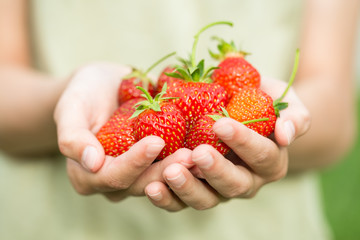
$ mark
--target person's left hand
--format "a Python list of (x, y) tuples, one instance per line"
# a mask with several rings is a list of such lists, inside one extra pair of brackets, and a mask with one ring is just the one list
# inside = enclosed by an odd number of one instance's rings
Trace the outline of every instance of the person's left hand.
[[(200, 145), (192, 151), (192, 160), (196, 166), (190, 170), (180, 164), (174, 163), (165, 168), (163, 175), (166, 183), (158, 181), (150, 183), (145, 189), (146, 194), (154, 205), (169, 211), (178, 211), (188, 206), (200, 210), (211, 208), (223, 201), (233, 198), (250, 198), (256, 195), (260, 188), (266, 184), (283, 178), (287, 174), (288, 166), (288, 155), (287, 146), (295, 139), (307, 132), (310, 126), (310, 116), (308, 111), (296, 95), (292, 88), (283, 101), (289, 102), (289, 107), (281, 112), (281, 116), (277, 121), (273, 139), (261, 136), (235, 120), (228, 118), (221, 119), (214, 124), (213, 129), (217, 136), (231, 148), (232, 152), (225, 157), (209, 145)], [(280, 96), (286, 84), (278, 80), (267, 79), (262, 82), (261, 88), (275, 99)]]

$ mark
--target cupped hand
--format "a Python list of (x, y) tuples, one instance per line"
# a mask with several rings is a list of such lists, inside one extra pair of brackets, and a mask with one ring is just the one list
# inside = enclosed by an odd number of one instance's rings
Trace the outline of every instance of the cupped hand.
[[(187, 168), (180, 164), (172, 164), (165, 168), (163, 175), (167, 185), (160, 181), (150, 183), (145, 190), (148, 197), (154, 205), (169, 211), (178, 211), (188, 206), (199, 210), (211, 208), (223, 201), (234, 198), (251, 198), (266, 184), (280, 179), (287, 175), (289, 160), (287, 147), (294, 140), (307, 132), (310, 126), (310, 114), (296, 94), (294, 90), (290, 89), (283, 101), (290, 103), (288, 108), (280, 112), (280, 117), (277, 121), (273, 138), (264, 137), (251, 130), (244, 125), (230, 118), (222, 118), (214, 124), (213, 129), (219, 138), (233, 150), (225, 157), (209, 145), (200, 145), (192, 151), (192, 162), (196, 165), (191, 169)], [(281, 96), (286, 84), (280, 81), (272, 79), (264, 79), (261, 88), (275, 99)]]
[(94, 63), (83, 67), (76, 71), (70, 79), (68, 84), (61, 97), (55, 109), (54, 117), (57, 127), (58, 141), (59, 149), (63, 155), (78, 162), (85, 168), (91, 172), (97, 172), (103, 164), (105, 159), (105, 154), (103, 148), (95, 136), (97, 132), (113, 113), (117, 107), (117, 90), (121, 82), (121, 78), (130, 72), (130, 68), (124, 66), (107, 63)]
[(102, 193), (111, 200), (118, 201), (130, 195), (139, 195), (144, 194), (144, 188), (151, 181), (162, 181), (162, 172), (167, 164), (178, 162), (191, 162), (191, 155), (189, 150), (180, 150), (171, 156), (158, 163), (152, 164), (164, 146), (164, 142), (161, 138), (153, 136), (145, 138), (138, 142), (125, 153), (117, 157), (105, 156), (103, 148), (95, 136), (97, 132), (113, 113), (117, 107), (117, 91), (122, 77), (130, 72), (129, 68), (119, 65), (104, 63), (97, 63), (80, 68), (71, 78), (57, 105), (54, 116), (57, 127), (59, 149), (63, 155), (67, 157), (67, 169), (70, 180), (77, 192), (84, 195), (96, 193)]

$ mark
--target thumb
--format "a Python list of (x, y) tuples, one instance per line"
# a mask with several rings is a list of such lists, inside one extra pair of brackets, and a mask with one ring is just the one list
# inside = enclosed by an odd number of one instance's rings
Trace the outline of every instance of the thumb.
[(294, 140), (306, 133), (310, 128), (311, 122), (311, 118), (310, 114), (308, 110), (299, 99), (293, 91), (289, 100), (289, 106), (285, 109), (280, 112), (280, 117), (277, 119), (275, 129), (275, 139), (279, 145), (283, 146), (287, 146), (291, 144)]
[[(75, 104), (68, 104), (59, 104), (55, 111), (54, 118), (57, 128), (57, 135), (59, 150), (65, 156), (78, 162), (87, 170), (91, 172), (97, 172), (102, 166), (105, 160), (105, 153), (102, 146), (90, 128), (90, 124), (83, 106)], [(67, 106), (65, 108), (61, 105)]]

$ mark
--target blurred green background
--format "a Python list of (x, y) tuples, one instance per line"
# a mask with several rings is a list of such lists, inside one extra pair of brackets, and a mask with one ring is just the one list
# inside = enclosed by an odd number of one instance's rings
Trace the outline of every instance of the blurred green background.
[(360, 239), (360, 97), (357, 106), (358, 120), (358, 135), (356, 143), (352, 150), (345, 158), (343, 161), (329, 169), (323, 171), (321, 175), (321, 183), (323, 187), (324, 207), (330, 224), (333, 230), (336, 240), (347, 240)]

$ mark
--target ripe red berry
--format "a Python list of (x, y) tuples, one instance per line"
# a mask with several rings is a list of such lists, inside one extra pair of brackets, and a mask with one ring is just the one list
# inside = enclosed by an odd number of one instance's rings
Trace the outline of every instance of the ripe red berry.
[(213, 81), (223, 86), (226, 90), (230, 99), (235, 92), (245, 87), (250, 87), (259, 88), (261, 79), (259, 72), (245, 59), (246, 53), (242, 51), (237, 50), (235, 44), (232, 42), (229, 43), (220, 38), (215, 37), (219, 42), (218, 48), (220, 53), (219, 54), (215, 54), (210, 51), (211, 56), (216, 59), (220, 61), (218, 68), (214, 70), (211, 77)]
[(240, 122), (248, 121), (248, 120), (264, 118), (269, 118), (269, 120), (267, 121), (251, 123), (246, 126), (264, 136), (269, 136), (273, 132), (275, 128), (276, 116), (272, 98), (262, 90), (255, 88), (246, 88), (238, 91), (231, 99), (229, 103), (226, 108), (228, 112), (230, 117)]
[(256, 88), (245, 88), (241, 89), (236, 93), (234, 94), (226, 108), (231, 118), (235, 119), (240, 122), (246, 121), (252, 119), (269, 118), (269, 120), (265, 122), (261, 122), (251, 123), (247, 125), (247, 126), (260, 134), (264, 136), (268, 136), (275, 130), (275, 126), (276, 120), (280, 115), (280, 111), (286, 108), (289, 105), (285, 102), (281, 102), (287, 93), (295, 78), (298, 66), (299, 58), (299, 50), (297, 50), (293, 69), (290, 79), (286, 88), (280, 98), (276, 99), (275, 101), (266, 93), (260, 89)]
[(138, 86), (143, 88), (149, 92), (151, 96), (155, 96), (156, 89), (150, 78), (148, 77), (148, 73), (155, 67), (160, 63), (169, 57), (174, 55), (176, 53), (174, 52), (163, 57), (152, 65), (145, 71), (144, 72), (140, 70), (133, 68), (132, 72), (128, 75), (124, 77), (118, 89), (118, 103), (121, 104), (133, 98), (136, 98), (141, 97), (142, 92), (138, 89), (135, 87), (139, 87)]
[[(219, 152), (224, 155), (230, 151), (230, 148), (223, 142), (219, 139), (213, 131), (212, 128), (215, 122), (213, 118), (208, 115), (204, 115), (199, 118), (191, 129), (187, 133), (186, 138), (185, 147), (193, 150), (198, 146), (202, 144), (207, 144), (212, 146)], [(217, 115), (222, 118), (222, 113), (211, 113), (211, 115)]]
[(106, 155), (110, 155), (111, 156), (116, 157), (125, 152), (133, 145), (136, 141), (133, 135), (133, 129), (132, 125), (133, 123), (133, 119), (129, 119), (129, 114), (114, 114), (102, 127), (96, 135), (97, 138), (102, 145), (104, 149)]
[(135, 112), (132, 117), (134, 120), (134, 135), (137, 141), (147, 136), (155, 135), (160, 137), (165, 141), (165, 145), (158, 157), (158, 159), (162, 159), (168, 156), (184, 146), (186, 131), (186, 123), (183, 114), (175, 104), (166, 101), (167, 98), (162, 97), (165, 93), (166, 83), (163, 88), (163, 91), (156, 95), (154, 99), (143, 89), (139, 88), (145, 93), (147, 100), (139, 103)]

